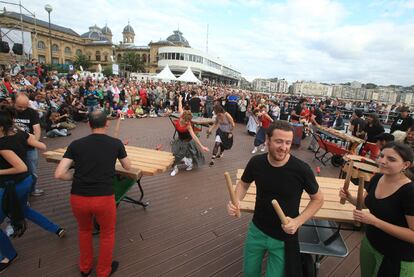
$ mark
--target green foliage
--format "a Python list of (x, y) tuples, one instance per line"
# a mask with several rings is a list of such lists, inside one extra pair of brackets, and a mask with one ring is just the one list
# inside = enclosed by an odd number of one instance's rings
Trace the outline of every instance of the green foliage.
[(143, 61), (142, 61), (137, 53), (132, 52), (128, 52), (123, 55), (121, 62), (121, 68), (133, 72), (145, 72), (145, 65)]
[(110, 76), (113, 74), (112, 67), (105, 67), (107, 68), (103, 68), (102, 73), (105, 77)]
[(80, 69), (80, 66), (82, 66), (84, 70), (87, 70), (91, 65), (90, 61), (86, 55), (82, 54), (78, 55), (77, 55), (73, 64), (75, 68), (76, 69)]

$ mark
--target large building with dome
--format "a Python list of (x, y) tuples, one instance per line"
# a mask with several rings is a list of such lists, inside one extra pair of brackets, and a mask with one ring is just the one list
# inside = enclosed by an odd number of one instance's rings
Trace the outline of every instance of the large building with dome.
[[(31, 49), (30, 58), (35, 58), (40, 62), (48, 64), (72, 64), (78, 54), (85, 54), (95, 70), (100, 63), (103, 68), (109, 67), (114, 63), (120, 64), (120, 68), (123, 69), (122, 58), (126, 53), (135, 52), (144, 63), (146, 73), (159, 73), (167, 64), (176, 76), (182, 74), (189, 66), (200, 80), (207, 79), (230, 84), (238, 84), (242, 74), (217, 58), (211, 56), (207, 53), (191, 48), (190, 44), (180, 30), (176, 30), (164, 40), (152, 41), (143, 46), (135, 45), (135, 32), (129, 21), (122, 31), (122, 41), (117, 44), (113, 42), (113, 33), (107, 24), (101, 28), (96, 25), (91, 26), (88, 31), (80, 35), (73, 30), (69, 28), (51, 24), (52, 52), (52, 58), (50, 54), (49, 27), (48, 23), (22, 14), (22, 24), (19, 13), (4, 10), (0, 11), (0, 28), (8, 28), (23, 27), (24, 31), (31, 33)], [(1, 53), (0, 61), (7, 63), (11, 55)]]

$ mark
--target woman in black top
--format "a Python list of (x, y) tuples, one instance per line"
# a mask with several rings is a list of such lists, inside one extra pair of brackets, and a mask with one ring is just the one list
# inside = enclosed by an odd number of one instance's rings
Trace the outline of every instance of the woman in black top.
[[(0, 224), (4, 221), (5, 217), (9, 217), (14, 231), (13, 236), (21, 236), (25, 230), (25, 218), (29, 219), (44, 229), (61, 237), (62, 237), (66, 231), (50, 221), (45, 217), (27, 205), (28, 194), (30, 193), (33, 180), (24, 163), (29, 145), (41, 149), (46, 149), (45, 145), (35, 139), (34, 135), (19, 131), (14, 131), (13, 120), (14, 112), (12, 108), (7, 106), (0, 106)], [(8, 267), (17, 256), (16, 252), (7, 236), (1, 230), (0, 235), (0, 252), (2, 261), (0, 263), (0, 272)], [(3, 155), (3, 152), (9, 152), (13, 153), (13, 157)], [(20, 161), (22, 161), (24, 168), (21, 167)], [(20, 164), (19, 171), (15, 168)]]
[[(405, 174), (407, 169), (412, 166), (414, 155), (412, 150), (407, 146), (401, 143), (391, 142), (384, 147), (378, 160), (380, 174), (375, 175), (366, 189), (364, 196), (364, 205), (370, 212), (354, 210), (354, 219), (360, 222), (367, 224), (366, 235), (361, 244), (360, 257), (361, 277), (376, 276), (414, 276), (414, 184)], [(350, 195), (349, 192), (342, 189), (340, 193), (340, 197), (346, 199), (353, 204), (356, 205), (356, 198)]]

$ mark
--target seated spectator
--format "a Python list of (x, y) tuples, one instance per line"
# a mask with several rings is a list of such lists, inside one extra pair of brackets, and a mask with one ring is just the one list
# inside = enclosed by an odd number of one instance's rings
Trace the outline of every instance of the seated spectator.
[(57, 112), (52, 112), (46, 123), (47, 123), (46, 130), (46, 136), (50, 138), (58, 137), (59, 136), (63, 137), (71, 135), (66, 128), (63, 127), (59, 121), (60, 120), (60, 116)]

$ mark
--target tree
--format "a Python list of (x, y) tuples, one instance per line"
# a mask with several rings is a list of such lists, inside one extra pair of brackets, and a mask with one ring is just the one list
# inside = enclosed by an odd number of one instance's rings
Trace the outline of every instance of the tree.
[(138, 54), (133, 52), (129, 52), (124, 54), (121, 60), (121, 68), (123, 67), (128, 70), (134, 72), (145, 72), (145, 65), (143, 61), (140, 58)]
[(74, 65), (75, 68), (80, 68), (81, 65), (84, 70), (87, 70), (91, 65), (90, 61), (87, 56), (82, 54), (78, 54), (75, 58)]
[(106, 68), (105, 68), (102, 70), (102, 74), (106, 77), (111, 76), (113, 74), (112, 67), (108, 67)]

